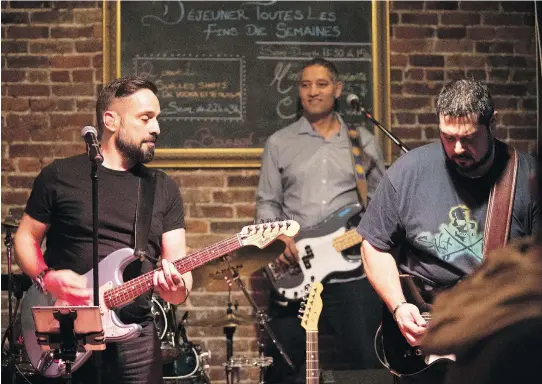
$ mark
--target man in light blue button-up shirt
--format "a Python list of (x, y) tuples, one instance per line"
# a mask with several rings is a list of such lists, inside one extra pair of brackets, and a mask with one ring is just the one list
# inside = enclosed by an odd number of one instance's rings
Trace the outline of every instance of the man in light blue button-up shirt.
[[(304, 65), (299, 78), (299, 92), (302, 109), (300, 119), (275, 133), (268, 138), (265, 146), (256, 203), (257, 219), (262, 219), (290, 217), (299, 222), (303, 229), (318, 225), (335, 212), (348, 205), (359, 202), (348, 134), (348, 127), (336, 111), (342, 88), (337, 69), (330, 61), (317, 58)], [(354, 274), (338, 276), (326, 283), (322, 294), (323, 308), (321, 318), (326, 320), (335, 334), (336, 347), (345, 353), (345, 361), (350, 360), (350, 369), (373, 368), (378, 367), (372, 341), (380, 320), (380, 304), (375, 292), (358, 269)], [(298, 371), (305, 360), (305, 333), (297, 316), (299, 303), (285, 302), (275, 291), (270, 300), (271, 325)], [(376, 144), (375, 137), (364, 128), (358, 129), (361, 146), (363, 166), (368, 186), (369, 199), (385, 171), (382, 152)], [(297, 372), (291, 372), (284, 360), (272, 345), (266, 351), (274, 357), (274, 363), (266, 375), (266, 383), (285, 383), (294, 382)], [(286, 250), (279, 258), (280, 263), (289, 264), (298, 262), (299, 254), (294, 240), (285, 237)]]

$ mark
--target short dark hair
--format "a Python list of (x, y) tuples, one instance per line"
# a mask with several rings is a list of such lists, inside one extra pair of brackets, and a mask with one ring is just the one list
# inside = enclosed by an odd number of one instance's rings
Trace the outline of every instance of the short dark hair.
[(307, 67), (316, 66), (321, 66), (327, 69), (333, 81), (336, 82), (339, 80), (339, 73), (335, 65), (330, 61), (320, 57), (317, 57), (312, 59), (304, 64), (299, 72), (298, 77), (298, 81), (300, 81), (302, 73)]
[[(333, 82), (339, 81), (339, 72), (335, 65), (330, 61), (320, 57), (315, 57), (303, 65), (298, 74), (298, 82), (300, 82), (303, 71), (307, 68), (313, 66), (321, 66), (327, 69)], [(297, 104), (296, 117), (299, 119), (303, 114), (303, 109), (300, 97), (298, 99)], [(338, 112), (340, 108), (339, 101), (337, 98), (334, 103), (334, 111)]]
[(96, 113), (98, 129), (98, 139), (102, 136), (104, 127), (103, 120), (103, 114), (109, 107), (115, 98), (120, 98), (129, 96), (142, 89), (149, 89), (156, 95), (158, 92), (156, 85), (150, 81), (142, 77), (136, 76), (127, 76), (116, 79), (104, 87), (99, 94), (96, 104)]
[(453, 80), (444, 86), (439, 95), (436, 108), (438, 117), (441, 115), (455, 117), (475, 117), (477, 123), (482, 125), (489, 126), (494, 113), (494, 106), (491, 95), (487, 86), (479, 81), (469, 79)]

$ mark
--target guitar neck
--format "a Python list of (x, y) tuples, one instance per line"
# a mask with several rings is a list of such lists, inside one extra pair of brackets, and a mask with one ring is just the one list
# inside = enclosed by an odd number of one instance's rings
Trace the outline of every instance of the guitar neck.
[[(173, 263), (177, 270), (182, 274), (190, 271), (228, 253), (237, 250), (243, 246), (239, 239), (238, 234), (232, 237), (202, 249), (176, 261)], [(147, 292), (153, 288), (153, 275), (156, 270), (153, 270), (129, 281), (115, 288), (109, 290), (104, 293), (104, 299), (105, 303), (108, 308), (114, 308), (129, 303), (137, 297)]]
[(318, 335), (318, 331), (307, 331), (306, 334), (306, 384), (319, 384), (319, 364)]
[(333, 246), (337, 252), (341, 252), (353, 246), (361, 243), (363, 239), (361, 235), (355, 229), (351, 229), (334, 239), (333, 240)]

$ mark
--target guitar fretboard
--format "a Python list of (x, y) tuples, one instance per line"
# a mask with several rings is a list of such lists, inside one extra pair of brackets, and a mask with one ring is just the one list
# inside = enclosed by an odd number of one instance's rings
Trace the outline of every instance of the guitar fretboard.
[(353, 246), (361, 243), (363, 239), (361, 235), (355, 229), (351, 229), (346, 232), (337, 238), (333, 239), (333, 246), (337, 252), (341, 252)]
[(319, 364), (318, 341), (318, 331), (306, 331), (306, 384), (319, 384)]
[[(234, 236), (193, 253), (188, 256), (178, 260), (173, 263), (177, 270), (182, 274), (192, 270), (210, 261), (242, 247), (238, 234)], [(155, 271), (151, 271), (129, 281), (115, 288), (109, 290), (104, 293), (104, 301), (106, 306), (111, 309), (129, 303), (140, 295), (149, 291), (153, 286), (153, 275)]]

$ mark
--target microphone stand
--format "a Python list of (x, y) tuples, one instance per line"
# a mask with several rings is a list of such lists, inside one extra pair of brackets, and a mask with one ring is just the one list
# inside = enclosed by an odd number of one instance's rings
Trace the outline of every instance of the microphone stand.
[(375, 125), (385, 134), (405, 153), (406, 153), (410, 150), (402, 143), (402, 141), (398, 138), (392, 133), (384, 127), (369, 113), (367, 111), (361, 103), (360, 104), (358, 111), (360, 112), (369, 120)]
[[(98, 236), (98, 225), (99, 221), (98, 212), (98, 182), (99, 178), (98, 173), (98, 165), (102, 162), (91, 159), (92, 166), (91, 170), (92, 190), (92, 210), (93, 232), (93, 295), (94, 299), (93, 306), (100, 306), (99, 297), (99, 259)], [(101, 360), (102, 354), (98, 351), (94, 351), (93, 356), (96, 371), (96, 383), (101, 384)]]

